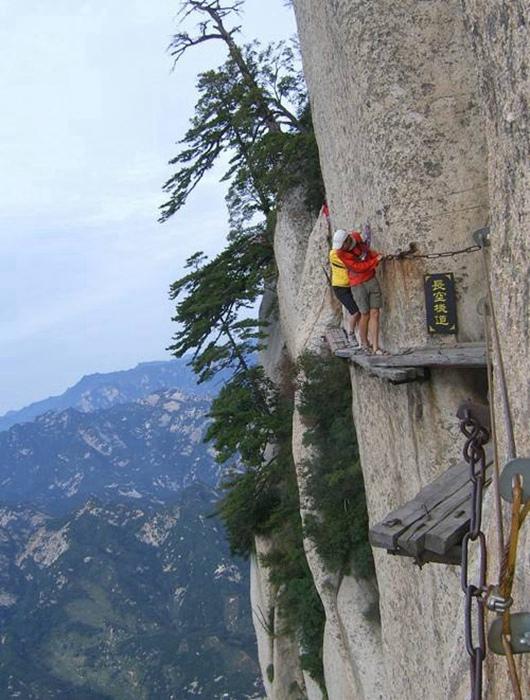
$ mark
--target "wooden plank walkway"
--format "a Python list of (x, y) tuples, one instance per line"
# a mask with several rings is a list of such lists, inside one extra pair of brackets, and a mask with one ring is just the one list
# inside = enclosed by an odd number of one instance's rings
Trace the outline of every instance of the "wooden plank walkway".
[[(465, 463), (460, 463), (450, 468), (434, 481), (421, 490), (415, 498), (392, 512), (381, 522), (370, 528), (369, 537), (372, 546), (386, 549), (389, 553), (414, 558), (418, 563), (435, 562), (450, 564), (459, 564), (463, 536), (469, 529), (471, 510), (471, 498), (472, 486), (469, 476), (469, 466)], [(488, 471), (492, 464), (492, 448), (486, 448)]]
[(486, 348), (484, 343), (469, 343), (443, 347), (427, 347), (410, 349), (399, 354), (383, 356), (369, 356), (371, 366), (400, 367), (482, 367), (486, 367)]
[(345, 335), (341, 329), (331, 328), (326, 331), (325, 336), (332, 352), (338, 357), (350, 360), (367, 370), (373, 375), (396, 384), (404, 383), (416, 380), (424, 377), (425, 372), (421, 368), (373, 366), (371, 360), (376, 359), (364, 353), (355, 350), (348, 342)]
[(408, 349), (396, 354), (377, 356), (366, 354), (355, 349), (348, 343), (342, 329), (332, 328), (327, 330), (325, 336), (331, 350), (336, 356), (348, 360), (364, 369), (373, 375), (396, 384), (404, 383), (425, 378), (429, 368), (449, 367), (456, 368), (474, 368), (486, 366), (486, 348), (484, 343), (469, 343), (452, 346), (446, 346), (415, 348)]

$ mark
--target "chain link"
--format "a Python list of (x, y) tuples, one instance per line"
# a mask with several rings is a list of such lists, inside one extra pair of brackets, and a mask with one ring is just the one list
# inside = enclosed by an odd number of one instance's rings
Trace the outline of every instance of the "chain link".
[[(466, 650), (470, 657), (471, 700), (482, 700), (482, 691), (483, 662), (486, 654), (484, 597), (487, 592), (486, 580), (487, 562), (486, 536), (482, 531), (482, 506), (483, 492), (486, 480), (486, 457), (484, 446), (489, 440), (489, 432), (472, 413), (471, 409), (466, 407), (459, 414), (461, 431), (466, 438), (463, 455), (469, 466), (470, 479), (472, 484), (470, 528), (463, 538), (462, 547), (461, 576), (461, 586), (465, 596), (464, 626)], [(476, 546), (478, 559), (478, 575), (475, 583), (470, 583), (470, 543)], [(475, 617), (475, 627), (472, 621)]]
[(432, 259), (453, 257), (458, 255), (471, 253), (479, 251), (481, 249), (479, 245), (473, 245), (466, 248), (457, 250), (421, 254), (410, 251), (405, 251), (395, 254), (384, 255), (383, 259), (387, 261), (401, 259)]

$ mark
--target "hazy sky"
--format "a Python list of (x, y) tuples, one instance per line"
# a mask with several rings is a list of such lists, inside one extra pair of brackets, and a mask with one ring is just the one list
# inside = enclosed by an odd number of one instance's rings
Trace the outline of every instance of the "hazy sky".
[[(185, 259), (198, 249), (213, 252), (221, 247), (225, 231), (224, 189), (218, 184), (219, 172), (213, 172), (192, 197), (185, 209), (164, 225), (155, 222), (162, 199), (161, 186), (171, 173), (167, 160), (178, 152), (174, 142), (183, 135), (195, 101), (194, 85), (197, 71), (220, 64), (224, 57), (220, 42), (194, 49), (171, 73), (171, 59), (166, 50), (174, 27), (180, 0), (0, 0), (0, 93), (3, 99), (0, 114), (0, 300), (0, 413), (62, 391), (86, 373), (128, 368), (140, 361), (164, 358), (173, 332), (172, 307), (167, 294), (170, 282), (180, 275)], [(288, 37), (295, 33), (294, 17), (281, 0), (247, 0), (243, 22), (245, 38), (275, 39)]]

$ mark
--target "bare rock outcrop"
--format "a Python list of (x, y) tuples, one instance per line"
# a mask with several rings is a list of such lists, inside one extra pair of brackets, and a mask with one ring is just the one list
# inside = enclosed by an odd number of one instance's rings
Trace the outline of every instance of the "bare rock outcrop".
[[(375, 232), (375, 247), (387, 253), (403, 249), (413, 240), (421, 252), (456, 250), (471, 245), (470, 232), (487, 222), (488, 196), (486, 153), (475, 80), (470, 70), (472, 55), (459, 2), (325, 2), (306, 0), (295, 2), (306, 77), (308, 82), (326, 188), (335, 225), (347, 226), (360, 221), (370, 221)], [(429, 383), (394, 386), (354, 369), (352, 373), (353, 407), (371, 521), (379, 520), (456, 461), (462, 446), (454, 413), (463, 398), (485, 396), (486, 387), (481, 373), (433, 370)], [(384, 663), (389, 698), (446, 700), (452, 671), (448, 662), (458, 628), (461, 599), (457, 570), (445, 567), (417, 569), (412, 562), (376, 553), (376, 567), (380, 593)], [(476, 311), (477, 300), (484, 294), (477, 254), (450, 259), (387, 263), (380, 275), (384, 296), (383, 343), (390, 351), (429, 344), (423, 309), (423, 273), (453, 271), (459, 293), (459, 341), (482, 339), (482, 322)], [(375, 697), (367, 690), (361, 697)]]
[[(505, 369), (517, 456), (530, 456), (530, 239), (528, 233), (530, 210), (530, 1), (522, 0), (501, 4), (492, 0), (463, 0), (468, 32), (475, 51), (476, 67), (488, 146), (488, 166), (490, 201), (491, 252), (491, 280), (495, 313)], [(513, 593), (515, 611), (528, 611), (530, 598), (530, 529), (527, 524), (521, 534), (518, 563)], [(505, 660), (490, 655), (487, 662), (487, 678), (490, 698), (510, 697)], [(510, 452), (507, 439), (500, 390), (499, 357), (495, 354), (495, 419), (500, 446), (500, 465), (504, 464)], [(530, 659), (528, 655), (519, 655), (515, 660), (523, 685), (522, 694), (530, 694)], [(498, 569), (498, 557), (490, 559), (490, 572)], [(493, 525), (488, 534), (493, 542)]]
[(306, 682), (300, 665), (299, 650), (296, 641), (281, 632), (282, 623), (276, 603), (277, 592), (269, 582), (267, 569), (260, 564), (260, 557), (268, 553), (272, 543), (266, 537), (256, 537), (255, 552), (251, 559), (251, 603), (253, 622), (257, 637), (259, 662), (267, 696), (276, 700), (298, 700), (306, 694)]
[[(269, 292), (262, 306), (262, 317), (269, 317), (267, 350), (262, 356), (262, 363), (270, 377), (276, 381), (281, 381), (284, 362), (294, 362), (306, 349), (318, 353), (322, 348), (324, 331), (331, 325), (336, 326), (340, 317), (340, 308), (333, 296), (326, 276), (327, 256), (329, 248), (327, 222), (321, 215), (315, 223), (309, 216), (301, 193), (295, 192), (286, 201), (279, 214), (275, 237), (275, 256), (278, 267), (276, 318), (266, 312), (274, 307)], [(307, 560), (326, 614), (326, 622), (323, 654), (328, 697), (344, 700), (354, 700), (361, 697), (386, 698), (385, 680), (379, 669), (382, 662), (381, 629), (368, 619), (377, 597), (374, 586), (350, 576), (342, 576), (328, 572), (316, 552), (313, 542), (306, 540), (304, 544)], [(255, 624), (268, 697), (277, 700), (283, 696), (286, 678), (300, 686), (296, 647), (282, 639), (272, 638), (265, 633), (263, 623), (255, 614)], [(293, 453), (299, 487), (302, 519), (316, 511), (307, 494), (305, 464), (310, 449), (302, 443), (305, 429), (298, 412), (295, 398), (293, 429)], [(274, 596), (267, 581), (267, 571), (260, 565), (259, 556), (270, 544), (259, 538), (256, 543), (257, 556), (252, 563), (252, 589), (253, 609), (268, 609), (270, 617), (275, 615)], [(318, 686), (308, 675), (304, 673), (304, 692), (309, 700), (321, 700), (322, 694)]]
[[(471, 232), (489, 223), (491, 228), (491, 281), (506, 373), (518, 455), (530, 455), (530, 303), (530, 244), (527, 229), (530, 205), (529, 0), (500, 3), (490, 0), (325, 0), (294, 0), (304, 65), (327, 195), (335, 228), (369, 221), (374, 232), (374, 247), (388, 254), (404, 249), (413, 241), (420, 253), (461, 250), (472, 244)], [(364, 615), (374, 593), (354, 576), (331, 577), (308, 542), (305, 554), (326, 612), (324, 667), (329, 700), (464, 700), (469, 694), (468, 662), (463, 641), (463, 606), (458, 567), (429, 565), (420, 570), (410, 561), (375, 551), (380, 601), (381, 626)], [(488, 399), (486, 370), (432, 370), (428, 381), (394, 386), (352, 367), (353, 417), (357, 432), (371, 522), (377, 522), (461, 458), (462, 439), (455, 413), (462, 399)], [(451, 257), (386, 262), (378, 273), (384, 297), (382, 345), (394, 353), (410, 347), (482, 340), (491, 330), (476, 308), (488, 289), (480, 252)], [(338, 311), (323, 272), (328, 250), (326, 223), (321, 219), (312, 227), (300, 196), (292, 196), (280, 213), (274, 246), (279, 274), (277, 289), (278, 322), (267, 361), (270, 376), (286, 357), (294, 361), (305, 348), (318, 350), (325, 327), (338, 321)], [(455, 276), (459, 322), (457, 336), (430, 337), (424, 320), (423, 275), (451, 271)], [(490, 654), (486, 663), (484, 699), (511, 697), (505, 661)], [(514, 591), (518, 610), (530, 600), (529, 534), (523, 533)], [(305, 490), (303, 424), (295, 410), (293, 452), (297, 464), (302, 516), (314, 510)], [(499, 355), (494, 353), (495, 385), (493, 394), (502, 465), (508, 453), (499, 388)], [(488, 491), (483, 510), (488, 543), (494, 541), (492, 493)], [(527, 658), (519, 657), (516, 663), (526, 684), (530, 675)], [(492, 550), (488, 576), (491, 581), (499, 564)], [(312, 699), (319, 695), (306, 679), (306, 694)], [(280, 691), (268, 687), (270, 699)]]

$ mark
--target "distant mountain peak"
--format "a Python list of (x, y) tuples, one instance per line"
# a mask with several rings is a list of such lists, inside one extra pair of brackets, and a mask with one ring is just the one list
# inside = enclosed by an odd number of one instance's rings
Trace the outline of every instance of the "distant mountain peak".
[(150, 394), (165, 389), (177, 389), (185, 393), (209, 396), (215, 392), (215, 387), (223, 378), (217, 378), (215, 386), (211, 383), (197, 384), (195, 376), (187, 364), (188, 360), (183, 358), (165, 361), (145, 361), (131, 369), (105, 373), (96, 373), (85, 375), (73, 386), (69, 388), (62, 394), (39, 401), (17, 411), (10, 411), (0, 418), (0, 431), (6, 430), (15, 424), (28, 422), (50, 411), (58, 412), (70, 408), (86, 413), (145, 398)]
[(221, 475), (221, 468), (215, 461), (215, 452), (203, 440), (208, 421), (210, 399), (173, 388), (152, 392), (141, 398), (88, 412), (70, 408), (58, 412), (48, 411), (31, 422), (18, 424), (0, 434), (0, 480), (3, 500), (8, 503), (30, 502), (59, 513), (76, 506), (92, 496), (111, 503), (119, 500), (158, 503), (171, 501), (179, 491), (197, 482), (216, 487)]

